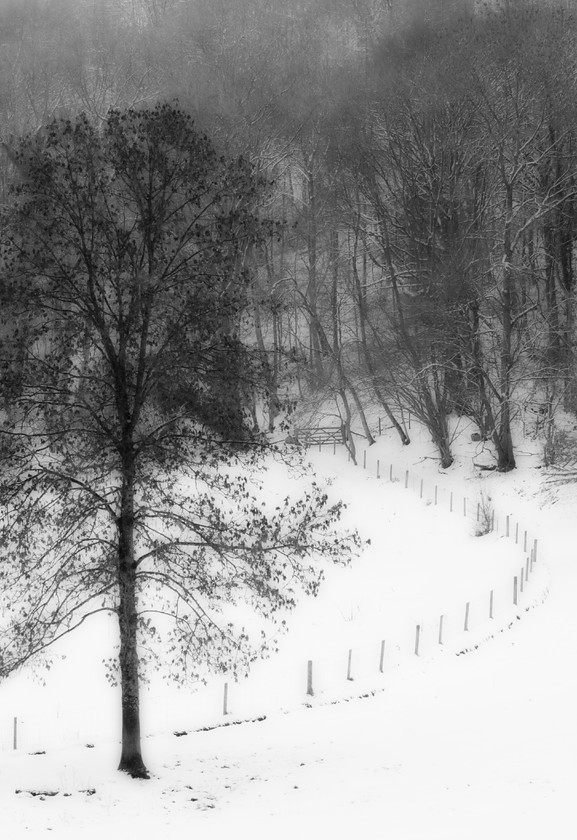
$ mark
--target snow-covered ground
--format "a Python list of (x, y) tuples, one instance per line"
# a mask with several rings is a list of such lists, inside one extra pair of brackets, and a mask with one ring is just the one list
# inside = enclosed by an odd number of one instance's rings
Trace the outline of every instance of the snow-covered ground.
[[(118, 694), (107, 685), (100, 662), (114, 642), (114, 627), (102, 621), (67, 643), (51, 670), (36, 677), (20, 673), (0, 686), (0, 829), (6, 838), (43, 836), (50, 829), (56, 837), (119, 835), (122, 830), (148, 838), (166, 827), (208, 838), (311, 837), (319, 832), (342, 838), (359, 831), (391, 840), (574, 837), (573, 792), (577, 779), (577, 567), (575, 563), (577, 486), (548, 488), (532, 452), (520, 457), (520, 469), (506, 476), (479, 472), (472, 466), (480, 457), (464, 428), (454, 468), (441, 472), (426, 438), (404, 448), (392, 437), (384, 437), (353, 465), (342, 451), (310, 454), (315, 473), (328, 479), (330, 496), (348, 501), (345, 524), (354, 524), (370, 543), (350, 568), (332, 568), (318, 599), (300, 604), (276, 658), (259, 663), (247, 680), (229, 684), (229, 716), (222, 717), (223, 679), (196, 690), (151, 684), (143, 699), (144, 757), (154, 776), (149, 782), (131, 780), (114, 771), (118, 757)], [(476, 538), (478, 502), (491, 496), (498, 532)], [(537, 538), (537, 560), (520, 592), (520, 577)], [(307, 661), (313, 662), (314, 697), (306, 697)], [(13, 718), (18, 717), (18, 750), (12, 750)], [(260, 721), (222, 726), (242, 719), (263, 717)], [(517, 606), (513, 604), (514, 576), (519, 589)], [(34, 797), (31, 792), (58, 793)]]

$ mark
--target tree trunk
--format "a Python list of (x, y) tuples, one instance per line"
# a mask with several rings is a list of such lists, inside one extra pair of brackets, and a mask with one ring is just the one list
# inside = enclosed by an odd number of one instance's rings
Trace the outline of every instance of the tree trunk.
[(501, 400), (498, 435), (499, 442), (497, 448), (498, 470), (505, 472), (516, 468), (512, 441), (511, 420), (511, 373), (513, 365), (512, 349), (513, 267), (513, 254), (511, 240), (511, 227), (513, 215), (513, 187), (507, 184), (506, 195), (503, 257), (503, 283), (501, 295), (501, 315), (502, 327), (500, 365), (500, 382)]
[(343, 379), (352, 397), (359, 415), (365, 436), (370, 447), (375, 443), (375, 439), (372, 434), (369, 427), (365, 412), (357, 392), (348, 378), (343, 376)]
[(317, 309), (318, 290), (317, 285), (317, 265), (318, 253), (317, 230), (317, 212), (316, 189), (314, 170), (314, 153), (310, 160), (307, 173), (308, 203), (307, 245), (308, 267), (308, 276), (307, 301), (312, 316), (309, 323), (309, 345), (310, 365), (313, 376), (313, 383), (317, 388), (322, 384), (324, 377), (322, 352), (318, 328), (319, 321)]
[[(343, 438), (343, 442), (347, 448), (350, 454), (352, 460), (355, 465), (357, 464), (356, 457), (356, 448), (351, 427), (351, 422), (352, 418), (350, 408), (345, 389), (344, 387), (340, 387), (337, 393), (341, 399), (344, 412), (344, 418), (341, 412), (341, 430)], [(337, 399), (337, 406), (340, 408)]]
[(118, 520), (118, 565), (119, 605), (118, 610), (120, 637), (120, 650), (119, 659), (121, 679), (122, 734), (121, 758), (118, 769), (126, 772), (136, 778), (150, 778), (141, 754), (138, 657), (137, 644), (136, 568), (134, 552), (134, 466), (130, 464), (125, 467), (121, 503), (121, 513)]
[[(410, 444), (410, 438), (395, 417), (378, 384), (377, 371), (373, 362), (367, 341), (366, 329), (367, 315), (367, 308), (365, 291), (366, 287), (360, 280), (356, 263), (357, 257), (357, 242), (355, 238), (354, 251), (351, 262), (358, 308), (361, 350), (371, 379), (371, 384), (374, 392), (381, 405), (404, 445)], [(363, 276), (365, 277), (366, 269), (366, 253), (364, 256)]]
[(432, 433), (433, 441), (439, 452), (441, 461), (441, 466), (443, 469), (447, 469), (453, 464), (454, 460), (452, 455), (448, 438), (448, 434), (444, 433), (442, 429), (438, 431), (433, 429)]

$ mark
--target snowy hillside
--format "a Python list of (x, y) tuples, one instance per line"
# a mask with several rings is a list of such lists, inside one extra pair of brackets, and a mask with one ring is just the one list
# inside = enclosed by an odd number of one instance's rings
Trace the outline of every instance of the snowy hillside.
[[(355, 467), (340, 450), (310, 453), (315, 473), (328, 480), (331, 497), (347, 500), (346, 524), (354, 524), (370, 543), (350, 569), (332, 568), (318, 599), (299, 605), (276, 657), (258, 664), (248, 680), (228, 684), (228, 716), (223, 717), (223, 678), (195, 691), (151, 683), (144, 699), (145, 758), (154, 776), (148, 783), (130, 780), (115, 772), (118, 748), (118, 697), (106, 682), (100, 662), (114, 642), (114, 627), (103, 623), (66, 642), (54, 667), (43, 675), (46, 685), (23, 673), (0, 686), (0, 823), (9, 837), (37, 837), (51, 829), (57, 837), (96, 836), (125, 829), (145, 837), (168, 827), (209, 837), (311, 836), (321, 831), (340, 838), (359, 831), (393, 839), (571, 837), (571, 800), (577, 776), (576, 676), (572, 667), (577, 647), (574, 487), (548, 489), (530, 455), (518, 471), (503, 476), (476, 472), (470, 443), (462, 443), (457, 465), (443, 475), (425, 442), (406, 447), (383, 437)], [(491, 496), (497, 531), (478, 538), (479, 524)], [(307, 697), (307, 662), (312, 661), (314, 696)], [(18, 717), (18, 749), (13, 751), (14, 717)], [(223, 726), (239, 720), (265, 717), (262, 721)], [(530, 563), (535, 538), (538, 542), (536, 563)], [(281, 481), (273, 468), (269, 480)]]

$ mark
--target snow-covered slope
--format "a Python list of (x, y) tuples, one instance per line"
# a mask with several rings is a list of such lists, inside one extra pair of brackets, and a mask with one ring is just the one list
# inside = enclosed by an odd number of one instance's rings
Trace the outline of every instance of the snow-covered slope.
[[(468, 445), (463, 445), (456, 466), (442, 475), (425, 441), (405, 448), (385, 438), (367, 452), (366, 469), (348, 463), (343, 453), (312, 453), (314, 471), (329, 478), (331, 495), (348, 500), (347, 523), (354, 523), (371, 543), (352, 568), (332, 570), (317, 601), (300, 604), (277, 658), (259, 664), (249, 679), (229, 686), (230, 716), (222, 718), (222, 679), (194, 692), (152, 685), (144, 703), (145, 758), (155, 777), (149, 782), (134, 782), (115, 773), (118, 728), (116, 691), (107, 687), (98, 662), (114, 639), (113, 628), (101, 625), (72, 643), (42, 688), (20, 675), (0, 687), (0, 788), (1, 824), (10, 837), (38, 836), (51, 828), (58, 837), (138, 830), (146, 837), (167, 827), (211, 837), (310, 836), (320, 831), (342, 838), (358, 831), (393, 839), (572, 837), (572, 794), (577, 778), (577, 680), (573, 666), (577, 646), (574, 487), (544, 492), (529, 466), (507, 476), (476, 475)], [(500, 532), (476, 538), (476, 506), (482, 494), (493, 498)], [(538, 538), (537, 562), (513, 605), (513, 578), (526, 566), (525, 531), (529, 550)], [(265, 715), (266, 720), (204, 731), (200, 727)], [(307, 661), (313, 660), (314, 698), (305, 697)], [(14, 715), (19, 717), (19, 750), (10, 750)], [(69, 674), (83, 672), (73, 691)], [(382, 640), (386, 641), (382, 674), (379, 669)], [(32, 796), (31, 791), (59, 792), (56, 796)], [(439, 619), (443, 615), (443, 644), (439, 646)], [(416, 625), (419, 629), (419, 657), (415, 656)], [(350, 650), (352, 680), (346, 680)], [(491, 590), (494, 618), (489, 619)], [(464, 629), (467, 602), (469, 630)]]

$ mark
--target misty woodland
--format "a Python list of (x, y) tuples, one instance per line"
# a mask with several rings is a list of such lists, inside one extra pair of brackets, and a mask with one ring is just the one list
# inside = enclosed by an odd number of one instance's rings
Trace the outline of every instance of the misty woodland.
[[(531, 411), (546, 442), (547, 462), (559, 456), (555, 412), (577, 413), (574, 250), (577, 237), (577, 14), (557, 2), (444, 0), (1, 0), (0, 5), (0, 400), (0, 676), (6, 676), (101, 611), (118, 616), (119, 646), (108, 664), (108, 678), (122, 685), (122, 771), (147, 778), (140, 741), (139, 684), (152, 665), (178, 681), (196, 677), (201, 668), (237, 672), (269, 650), (266, 628), (321, 583), (318, 555), (344, 564), (360, 549), (360, 537), (339, 527), (340, 510), (313, 481), (299, 497), (261, 501), (257, 478), (265, 456), (299, 465), (299, 428), (330, 424), (356, 460), (354, 428), (372, 445), (375, 411), (410, 446), (407, 411), (427, 428), (443, 469), (453, 464), (450, 416), (473, 420), (497, 471), (514, 470), (519, 421)], [(240, 601), (263, 619), (263, 633), (254, 639), (233, 616)]]

